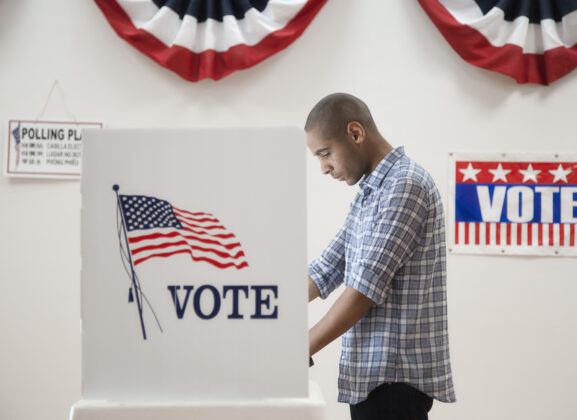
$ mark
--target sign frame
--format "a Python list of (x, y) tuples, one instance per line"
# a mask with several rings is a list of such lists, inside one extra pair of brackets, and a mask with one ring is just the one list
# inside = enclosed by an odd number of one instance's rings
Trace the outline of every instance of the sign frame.
[[(47, 171), (46, 168), (51, 168), (46, 163), (38, 167), (45, 170), (34, 171), (28, 170), (15, 170), (12, 159), (15, 152), (13, 151), (14, 147), (13, 132), (17, 124), (40, 125), (52, 125), (59, 126), (59, 131), (65, 128), (70, 131), (70, 127), (79, 128), (103, 128), (103, 122), (96, 122), (56, 121), (30, 120), (18, 119), (10, 119), (8, 122), (8, 136), (5, 143), (6, 159), (5, 159), (3, 172), (6, 177), (15, 178), (32, 178), (55, 179), (80, 179), (82, 156), (82, 137), (80, 140), (80, 154), (74, 158), (78, 161), (78, 171)], [(43, 155), (43, 159), (46, 160), (47, 156)], [(22, 151), (17, 152), (22, 154)]]
[[(472, 164), (469, 181), (481, 183), (474, 175), (482, 176), (480, 169), (492, 162), (495, 167), (491, 173), (493, 181), (487, 185), (498, 185), (499, 180), (495, 181), (496, 176), (500, 174), (508, 181), (501, 185), (514, 186), (577, 186), (577, 181), (572, 183), (561, 183), (557, 179), (552, 183), (540, 183), (536, 174), (534, 183), (524, 176), (520, 182), (518, 173), (514, 178), (514, 169), (507, 169), (507, 164), (516, 165), (523, 165), (524, 172), (531, 175), (527, 170), (529, 163), (535, 163), (535, 173), (545, 174), (542, 169), (537, 169), (539, 165), (561, 165), (564, 170), (567, 163), (577, 169), (577, 153), (525, 152), (450, 152), (448, 161), (449, 185), (447, 216), (447, 247), (450, 254), (546, 256), (577, 256), (577, 224), (534, 222), (519, 223), (509, 222), (492, 222), (481, 220), (471, 223), (457, 221), (456, 209), (457, 203), (457, 177), (461, 178), (461, 186), (466, 178), (465, 172), (462, 176), (457, 174), (457, 164), (463, 162), (480, 163), (478, 167)], [(497, 171), (500, 167), (518, 182), (509, 182), (508, 178)], [(489, 191), (489, 202), (494, 204), (495, 193), (492, 198)], [(501, 215), (508, 210), (503, 207)]]

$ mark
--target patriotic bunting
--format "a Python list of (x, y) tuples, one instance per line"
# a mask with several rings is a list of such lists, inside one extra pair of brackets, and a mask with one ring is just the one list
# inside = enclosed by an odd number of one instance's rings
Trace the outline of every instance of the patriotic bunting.
[(552, 155), (548, 156), (524, 155), (481, 155), (453, 154), (450, 167), (449, 248), (455, 253), (513, 254), (530, 255), (558, 255), (577, 256), (576, 235), (577, 213), (577, 156)]
[(327, 0), (117, 0), (94, 0), (119, 36), (163, 66), (173, 71), (186, 80), (195, 81), (207, 78), (218, 80), (237, 70), (249, 68), (290, 45), (306, 28)]
[(567, 74), (577, 66), (577, 0), (558, 0), (544, 1), (522, 0), (419, 0), (420, 4), (448, 42), (463, 59), (473, 65), (508, 75), (520, 83), (533, 83), (547, 85)]

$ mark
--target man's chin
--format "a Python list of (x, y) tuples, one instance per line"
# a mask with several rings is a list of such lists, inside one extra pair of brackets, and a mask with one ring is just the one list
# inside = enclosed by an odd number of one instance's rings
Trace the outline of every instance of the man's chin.
[(354, 177), (356, 178), (348, 178), (342, 180), (348, 184), (346, 185), (352, 186), (358, 183), (362, 177), (357, 177), (359, 178)]

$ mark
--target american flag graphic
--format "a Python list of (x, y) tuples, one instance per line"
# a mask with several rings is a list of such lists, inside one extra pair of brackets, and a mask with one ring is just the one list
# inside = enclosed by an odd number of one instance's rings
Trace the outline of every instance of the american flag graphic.
[(450, 247), (453, 252), (550, 255), (577, 255), (576, 239), (577, 207), (577, 160), (563, 160), (547, 161), (530, 159), (519, 160), (498, 159), (490, 160), (467, 160), (455, 159), (451, 169), (455, 184), (451, 186), (452, 197)]
[(19, 122), (17, 126), (12, 130), (12, 134), (15, 142), (14, 146), (16, 153), (16, 161), (15, 165), (18, 166), (20, 158), (20, 149), (21, 137), (20, 133), (21, 123)]
[(230, 267), (241, 269), (248, 266), (241, 244), (233, 233), (227, 230), (225, 226), (212, 214), (203, 212), (192, 212), (174, 207), (167, 201), (152, 197), (137, 195), (119, 195), (119, 207), (124, 219), (128, 243), (134, 266), (154, 257), (168, 257), (178, 254), (187, 254), (195, 261), (203, 261), (222, 269)]

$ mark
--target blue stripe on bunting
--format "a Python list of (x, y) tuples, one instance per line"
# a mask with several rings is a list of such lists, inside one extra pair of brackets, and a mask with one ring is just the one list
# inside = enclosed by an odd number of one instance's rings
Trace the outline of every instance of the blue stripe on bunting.
[(506, 21), (512, 21), (518, 17), (525, 16), (529, 18), (530, 23), (539, 23), (544, 19), (552, 19), (559, 23), (563, 17), (577, 9), (577, 0), (474, 0), (485, 15), (493, 8), (496, 7), (504, 11)]
[(269, 0), (151, 0), (160, 8), (164, 6), (171, 8), (182, 20), (185, 15), (189, 15), (195, 17), (199, 23), (206, 21), (209, 18), (221, 22), (223, 21), (223, 16), (233, 15), (237, 20), (244, 18), (246, 12), (252, 8), (254, 8), (261, 12), (267, 7)]

